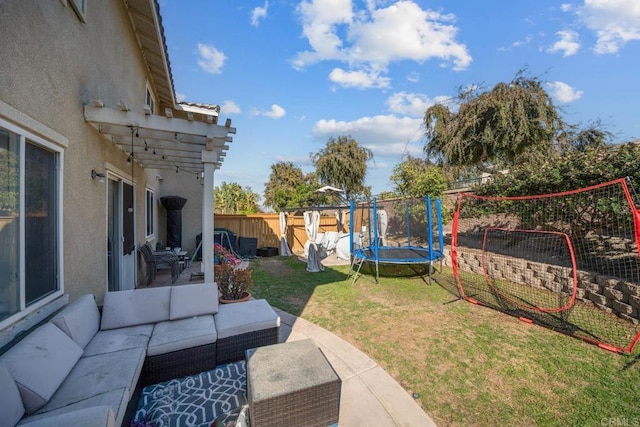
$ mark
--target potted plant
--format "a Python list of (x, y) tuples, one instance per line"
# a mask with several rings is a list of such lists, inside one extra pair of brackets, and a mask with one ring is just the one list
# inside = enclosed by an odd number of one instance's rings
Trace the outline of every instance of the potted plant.
[(248, 290), (253, 285), (252, 272), (249, 268), (238, 268), (230, 263), (219, 264), (219, 268), (215, 271), (215, 280), (218, 286), (219, 294), (219, 302), (224, 303), (237, 302), (249, 300), (252, 297)]

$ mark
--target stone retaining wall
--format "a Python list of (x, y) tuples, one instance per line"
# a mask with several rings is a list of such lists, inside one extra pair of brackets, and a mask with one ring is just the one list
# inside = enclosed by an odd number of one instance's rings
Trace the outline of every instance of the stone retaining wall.
[[(578, 271), (578, 283), (577, 296), (579, 300), (590, 302), (602, 310), (614, 314), (636, 325), (640, 324), (640, 285), (617, 278), (584, 271)], [(493, 278), (502, 279), (535, 287), (548, 289), (557, 292), (569, 292), (571, 284), (565, 279), (571, 275), (571, 268), (537, 262), (490, 253), (487, 253), (487, 262)], [(458, 266), (462, 270), (479, 274), (483, 274), (482, 263), (482, 250), (466, 248), (458, 251)], [(449, 249), (445, 253), (445, 264), (451, 267), (451, 255)]]

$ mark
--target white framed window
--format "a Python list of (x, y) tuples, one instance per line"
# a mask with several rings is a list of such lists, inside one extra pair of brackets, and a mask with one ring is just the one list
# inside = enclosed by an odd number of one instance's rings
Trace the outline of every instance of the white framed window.
[(86, 4), (87, 0), (68, 0), (76, 13), (79, 19), (84, 23), (86, 23)]
[(46, 140), (12, 123), (6, 122), (0, 116), (0, 285), (0, 326), (36, 309), (63, 293), (62, 206), (62, 183), (63, 147)]
[(147, 188), (146, 191), (145, 214), (145, 222), (146, 238), (150, 238), (154, 236), (154, 225), (155, 203), (155, 195), (153, 190)]
[(145, 111), (149, 114), (155, 114), (155, 99), (148, 83), (147, 83), (146, 87), (145, 96), (145, 102), (144, 107)]

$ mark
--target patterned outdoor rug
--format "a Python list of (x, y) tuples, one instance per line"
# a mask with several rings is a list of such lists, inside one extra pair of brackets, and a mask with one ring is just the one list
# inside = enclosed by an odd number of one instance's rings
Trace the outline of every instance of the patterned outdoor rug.
[(196, 375), (172, 380), (162, 383), (145, 387), (142, 392), (134, 418), (131, 423), (131, 427), (165, 427), (190, 426), (199, 427), (222, 426), (226, 427), (231, 426), (239, 427), (248, 425), (246, 389), (246, 370), (245, 361), (220, 366), (213, 370)]

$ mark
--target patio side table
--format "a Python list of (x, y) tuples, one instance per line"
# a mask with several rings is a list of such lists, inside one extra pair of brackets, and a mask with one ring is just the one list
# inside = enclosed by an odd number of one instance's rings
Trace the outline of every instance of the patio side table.
[(311, 339), (278, 344), (247, 350), (247, 393), (251, 426), (259, 427), (280, 426), (329, 426), (338, 424), (341, 387), (341, 381), (321, 351)]

